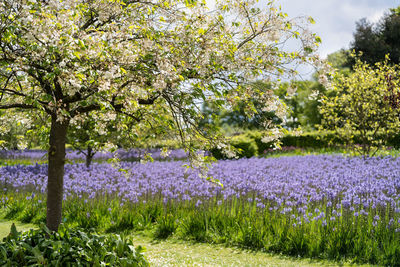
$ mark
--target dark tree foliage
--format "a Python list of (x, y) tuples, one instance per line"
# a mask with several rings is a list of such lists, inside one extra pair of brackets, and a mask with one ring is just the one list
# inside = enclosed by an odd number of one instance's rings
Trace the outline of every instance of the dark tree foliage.
[(262, 111), (261, 109), (261, 105), (258, 101), (254, 100), (252, 103), (257, 110), (257, 113), (250, 117), (246, 113), (247, 103), (243, 102), (239, 103), (235, 109), (231, 111), (222, 111), (216, 107), (209, 103), (204, 103), (202, 109), (203, 114), (204, 118), (201, 124), (201, 126), (209, 124), (215, 124), (221, 127), (230, 127), (243, 129), (256, 130), (256, 129), (261, 130), (265, 129), (263, 122), (267, 119), (271, 120), (273, 123), (278, 124), (282, 123), (282, 120), (276, 116), (275, 116), (274, 112)]
[[(364, 18), (356, 23), (356, 31), (354, 34), (354, 39), (350, 46), (350, 50), (354, 50), (358, 54), (362, 51), (361, 60), (371, 65), (385, 60), (385, 55), (389, 53), (391, 63), (396, 64), (400, 64), (400, 6), (396, 9), (391, 9), (390, 12), (386, 13), (378, 23), (370, 23)], [(353, 66), (355, 62), (354, 58), (348, 56), (348, 62), (349, 66)]]

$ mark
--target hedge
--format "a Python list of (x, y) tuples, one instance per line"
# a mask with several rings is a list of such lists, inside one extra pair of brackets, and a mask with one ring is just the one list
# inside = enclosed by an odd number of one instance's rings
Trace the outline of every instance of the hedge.
[[(300, 135), (294, 135), (288, 134), (281, 138), (281, 147), (295, 147), (305, 149), (314, 149), (331, 147), (342, 146), (346, 145), (346, 141), (337, 136), (334, 132), (327, 131), (325, 132), (307, 132)], [(273, 147), (273, 143), (266, 143), (262, 142), (263, 133), (259, 131), (249, 131), (233, 137), (229, 143), (234, 147), (239, 150), (238, 155), (240, 157), (250, 157), (264, 154), (268, 150)], [(400, 148), (400, 133), (386, 140), (385, 145), (395, 148)], [(220, 149), (214, 148), (210, 150), (215, 158), (220, 159), (226, 158), (222, 153)], [(354, 135), (354, 143), (361, 143), (361, 139), (358, 135)]]

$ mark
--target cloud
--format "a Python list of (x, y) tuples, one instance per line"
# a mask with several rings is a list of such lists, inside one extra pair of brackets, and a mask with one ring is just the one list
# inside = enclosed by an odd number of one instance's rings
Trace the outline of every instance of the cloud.
[(308, 15), (313, 17), (317, 24), (309, 27), (321, 37), (323, 42), (319, 51), (323, 57), (342, 48), (347, 48), (352, 40), (356, 22), (365, 17), (372, 22), (378, 22), (382, 15), (390, 9), (399, 5), (398, 0), (384, 0), (380, 1), (370, 0), (325, 0), (321, 1), (309, 0), (282, 0), (276, 2), (282, 5), (282, 9), (292, 17)]
[[(288, 13), (289, 17), (312, 16), (317, 23), (309, 26), (310, 30), (314, 32), (321, 37), (322, 41), (319, 52), (322, 57), (326, 57), (329, 54), (344, 48), (348, 48), (353, 38), (353, 34), (356, 26), (356, 22), (363, 18), (367, 18), (370, 22), (377, 23), (384, 13), (389, 11), (389, 9), (400, 5), (399, 0), (276, 0), (276, 4), (281, 6), (283, 11)], [(302, 67), (300, 71), (304, 74), (304, 78), (309, 78), (313, 70), (307, 67)], [(211, 8), (215, 6), (215, 0), (206, 0), (209, 7)], [(260, 0), (258, 6), (264, 6), (269, 0)]]
[(378, 10), (374, 13), (366, 18), (368, 19), (366, 20), (370, 20), (368, 21), (375, 23), (379, 22), (379, 21), (387, 11), (386, 9), (381, 9), (383, 10)]

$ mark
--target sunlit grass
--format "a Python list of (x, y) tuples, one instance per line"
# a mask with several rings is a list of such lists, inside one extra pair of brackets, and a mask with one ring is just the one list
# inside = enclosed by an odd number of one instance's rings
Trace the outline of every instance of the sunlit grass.
[(8, 220), (0, 219), (0, 241), (10, 233), (10, 229), (12, 224), (14, 223), (16, 226), (18, 231), (26, 231), (33, 228), (33, 229), (38, 227), (36, 226), (38, 225), (22, 223), (17, 220), (11, 220), (13, 221)]
[[(272, 266), (292, 267), (337, 266), (371, 266), (369, 265), (357, 265), (346, 262), (335, 262), (323, 260), (309, 259), (304, 259), (270, 254), (260, 251), (255, 251), (213, 244), (197, 243), (187, 241), (183, 241), (173, 237), (165, 240), (155, 239), (148, 235), (150, 233), (138, 234), (128, 234), (128, 237), (133, 240), (135, 246), (140, 245), (146, 247), (145, 255), (152, 266), (233, 266), (263, 266), (267, 267)], [(9, 234), (12, 223), (15, 223), (18, 231), (26, 231), (32, 228), (37, 228), (37, 226), (32, 224), (27, 224), (0, 219), (0, 241)]]
[(372, 266), (370, 265), (361, 265), (351, 264), (347, 262), (335, 262), (323, 260), (295, 258), (295, 257), (280, 256), (259, 251), (255, 251), (213, 244), (197, 243), (184, 241), (174, 238), (170, 238), (166, 240), (156, 240), (147, 236), (139, 235), (131, 235), (135, 245), (140, 245), (145, 246), (147, 250), (145, 254), (152, 266), (246, 266), (285, 267), (293, 267), (336, 266)]
[[(322, 148), (301, 148), (293, 147), (287, 148), (283, 147), (282, 149), (270, 150), (260, 156), (268, 158), (271, 157), (293, 156), (316, 155), (335, 155), (356, 156), (361, 156), (356, 154), (354, 150), (347, 148), (334, 147)], [(400, 157), (400, 150), (388, 147), (384, 147), (376, 152), (374, 156), (377, 157), (384, 157), (388, 156), (395, 157)]]

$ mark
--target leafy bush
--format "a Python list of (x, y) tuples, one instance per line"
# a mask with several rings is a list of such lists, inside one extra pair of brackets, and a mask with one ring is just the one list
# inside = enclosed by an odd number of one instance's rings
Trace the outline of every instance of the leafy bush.
[[(254, 139), (249, 136), (246, 134), (240, 134), (242, 135), (233, 136), (230, 141), (230, 145), (235, 149), (236, 149), (236, 155), (240, 158), (246, 157), (247, 158), (253, 157), (258, 155), (258, 149), (257, 144)], [(211, 151), (212, 155), (217, 159), (226, 159), (227, 157), (222, 153), (221, 149), (217, 148), (212, 148)]]
[[(320, 111), (323, 118), (321, 122), (324, 129), (334, 130), (334, 132), (352, 146), (355, 152), (365, 156), (372, 156), (387, 142), (389, 138), (398, 133), (400, 126), (399, 113), (400, 115), (400, 93), (399, 88), (400, 80), (396, 74), (400, 70), (400, 66), (396, 65), (390, 65), (387, 57), (385, 61), (371, 66), (357, 59), (351, 75), (347, 76), (339, 73), (335, 74), (332, 80), (332, 89), (328, 90), (329, 96), (324, 96), (321, 101), (322, 105)], [(358, 135), (358, 139), (353, 138)]]
[(257, 145), (253, 139), (246, 135), (244, 136), (236, 136), (232, 138), (231, 144), (237, 149), (238, 149), (238, 155), (240, 158), (243, 157), (249, 158), (255, 156), (257, 156)]
[[(303, 149), (318, 149), (332, 147), (340, 147), (349, 145), (349, 141), (339, 136), (333, 131), (313, 131), (311, 132), (305, 132), (299, 135), (286, 134), (280, 139), (282, 148), (289, 147)], [(258, 155), (263, 155), (266, 151), (270, 151), (274, 147), (272, 143), (266, 143), (262, 142), (263, 133), (261, 131), (253, 130), (233, 137), (230, 143), (234, 148), (239, 149), (239, 153), (238, 154), (239, 158), (246, 157), (250, 157)], [(378, 132), (376, 135), (376, 140), (381, 140), (382, 144), (386, 146), (398, 149), (400, 148), (400, 132), (388, 138), (385, 133)], [(214, 148), (210, 150), (213, 156), (217, 159), (224, 159), (226, 158), (220, 149)], [(354, 134), (350, 143), (355, 144), (362, 144), (362, 137), (358, 134)]]
[(281, 141), (283, 146), (305, 148), (324, 148), (330, 146), (345, 145), (345, 141), (339, 138), (332, 132), (327, 131), (325, 132), (307, 132), (302, 134), (298, 136), (288, 134), (283, 137)]
[[(345, 141), (336, 136), (332, 131), (320, 132), (316, 131), (314, 132), (307, 132), (300, 135), (295, 135), (287, 134), (280, 139), (282, 147), (313, 148), (323, 148), (331, 146), (345, 145)], [(264, 154), (264, 153), (274, 147), (273, 142), (266, 143), (262, 141), (264, 134), (260, 131), (247, 131), (247, 132), (233, 137), (230, 142), (230, 145), (239, 150), (237, 154), (239, 158), (245, 157), (249, 158), (255, 156)], [(223, 154), (220, 149), (215, 148), (210, 150), (214, 157), (218, 159), (223, 159), (227, 158)], [(394, 140), (393, 142), (398, 141), (400, 148), (400, 135), (399, 138)]]
[(262, 155), (264, 152), (265, 151), (273, 147), (273, 146), (272, 142), (266, 143), (262, 141), (263, 136), (264, 136), (262, 132), (260, 131), (247, 131), (245, 135), (249, 138), (253, 139), (257, 147), (257, 153), (258, 155)]
[(58, 232), (51, 232), (43, 225), (37, 230), (31, 230), (22, 234), (16, 230), (14, 223), (11, 228), (11, 232), (0, 244), (0, 266), (7, 266), (85, 266), (148, 266), (147, 262), (142, 254), (143, 248), (139, 246), (135, 248), (130, 240), (124, 239), (117, 235), (99, 235), (95, 233), (87, 233), (77, 229), (67, 229), (61, 225)]

